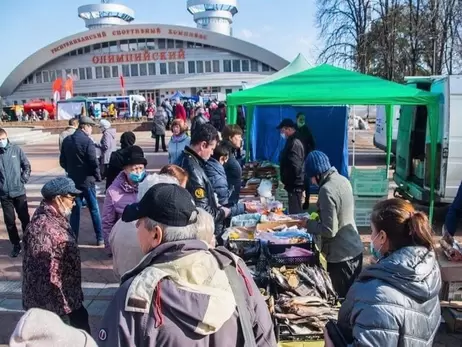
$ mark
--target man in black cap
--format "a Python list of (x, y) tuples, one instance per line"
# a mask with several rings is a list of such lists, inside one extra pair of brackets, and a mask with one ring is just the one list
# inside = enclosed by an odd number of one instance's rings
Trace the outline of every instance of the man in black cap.
[(253, 345), (245, 342), (251, 339), (255, 347), (269, 347), (276, 346), (273, 326), (268, 309), (244, 262), (222, 247), (212, 248), (205, 242), (199, 240), (199, 231), (198, 212), (193, 199), (187, 190), (175, 184), (159, 183), (150, 188), (139, 202), (126, 207), (122, 217), (123, 222), (137, 221), (137, 235), (144, 257), (136, 267), (122, 276), (120, 286), (108, 307), (100, 325), (98, 347), (106, 347), (136, 345), (136, 341), (145, 341), (144, 346), (149, 347), (162, 346), (166, 347), (195, 345), (200, 347), (219, 346), (234, 346)]
[(97, 199), (95, 182), (101, 180), (98, 161), (96, 157), (96, 148), (94, 142), (90, 137), (92, 133), (92, 127), (97, 125), (90, 117), (82, 116), (79, 121), (79, 128), (71, 135), (65, 138), (62, 145), (62, 149), (60, 157), (60, 166), (68, 173), (68, 177), (74, 181), (76, 188), (83, 192), (76, 200), (76, 203), (72, 211), (70, 222), (73, 232), (78, 240), (80, 224), (80, 213), (82, 205), (82, 199), (84, 198), (88, 205), (96, 237), (96, 242), (99, 247), (104, 245), (102, 230), (101, 218)]
[(296, 135), (296, 123), (290, 119), (283, 119), (277, 128), (280, 132), (281, 136), (286, 142), (284, 147), (280, 154), (280, 169), (281, 181), (284, 185), (284, 187), (288, 193), (289, 203), (288, 209), (290, 214), (297, 214), (303, 212), (302, 205), (302, 199), (304, 188), (304, 163), (305, 155), (303, 143), (301, 141)]

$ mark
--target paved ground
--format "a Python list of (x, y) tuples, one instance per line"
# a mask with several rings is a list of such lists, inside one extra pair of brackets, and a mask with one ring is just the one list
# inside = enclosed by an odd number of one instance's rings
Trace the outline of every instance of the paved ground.
[[(82, 263), (83, 288), (85, 296), (85, 305), (89, 311), (92, 329), (94, 333), (98, 331), (98, 323), (118, 285), (112, 273), (112, 263), (103, 250), (94, 246), (95, 239), (88, 210), (83, 208), (82, 215), (80, 238), (80, 246)], [(22, 258), (12, 259), (8, 256), (11, 248), (3, 222), (3, 216), (0, 216), (0, 323), (0, 343), (7, 343), (10, 335), (22, 313), (21, 294), (21, 278)], [(36, 145), (23, 147), (32, 165), (32, 176), (27, 188), (31, 216), (40, 201), (40, 189), (45, 182), (64, 173), (59, 167), (58, 159), (57, 136), (53, 136), (48, 142)], [(356, 157), (355, 164), (359, 166), (382, 165), (385, 160), (385, 154), (372, 146), (371, 132), (356, 132)], [(137, 144), (141, 146), (145, 152), (148, 160), (148, 171), (154, 172), (167, 163), (167, 155), (163, 153), (154, 154), (153, 143), (148, 132), (136, 133), (137, 139)], [(462, 338), (452, 335), (446, 335), (443, 330), (435, 342), (435, 346), (462, 346)], [(361, 230), (366, 252), (370, 240), (368, 227)], [(104, 196), (100, 194), (100, 204)], [(350, 166), (353, 159), (350, 155)]]

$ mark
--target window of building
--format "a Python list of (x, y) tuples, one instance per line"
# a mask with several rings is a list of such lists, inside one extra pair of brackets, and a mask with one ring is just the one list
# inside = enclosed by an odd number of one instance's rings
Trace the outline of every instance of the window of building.
[(133, 39), (129, 40), (129, 47), (130, 51), (137, 51), (138, 49), (138, 44), (136, 39)]
[(146, 40), (147, 39), (138, 39), (138, 50), (143, 51), (147, 49)]
[(49, 80), (49, 72), (47, 71), (42, 71), (42, 75), (43, 83), (47, 83), (51, 82)]
[(196, 72), (195, 65), (195, 61), (188, 61), (188, 73), (191, 74), (195, 74)]
[(196, 61), (196, 69), (197, 73), (204, 73), (204, 66), (203, 61)]
[(83, 49), (85, 54), (92, 52), (91, 51), (91, 46), (85, 46), (87, 47), (83, 47), (85, 48)]
[(233, 72), (241, 72), (241, 61), (239, 60), (233, 60), (233, 63), (232, 68)]
[(155, 63), (148, 63), (148, 72), (150, 76), (156, 75), (156, 68)]
[(79, 48), (77, 51), (77, 55), (83, 55), (83, 48)]
[(245, 72), (249, 72), (250, 70), (250, 65), (249, 60), (242, 60), (242, 71)]
[(225, 89), (225, 94), (228, 95), (226, 94), (231, 94), (232, 93), (232, 89)]
[(103, 70), (101, 66), (97, 66), (96, 68), (95, 66), (95, 75), (96, 79), (100, 79), (103, 78)]
[(195, 43), (193, 42), (188, 41), (187, 43), (187, 47), (188, 49), (192, 49), (195, 48)]
[(177, 73), (180, 74), (185, 74), (185, 62), (181, 61), (182, 62), (177, 62)]
[(101, 44), (102, 48), (102, 53), (109, 53), (109, 42), (104, 42)]
[(101, 44), (97, 43), (99, 44), (94, 44), (93, 47), (93, 52), (97, 53), (101, 53)]
[(104, 78), (111, 78), (111, 67), (109, 66), (104, 66), (103, 69)]
[(66, 69), (65, 71), (66, 73), (66, 77), (65, 75), (66, 79), (68, 77), (70, 77), (68, 76), (72, 74), (72, 70), (70, 69)]
[(167, 73), (167, 64), (165, 63), (161, 63), (159, 64), (160, 70), (160, 75), (166, 75)]
[(113, 41), (109, 43), (109, 52), (112, 53), (117, 53), (119, 50), (117, 41)]
[(77, 77), (78, 77), (78, 69), (76, 68), (74, 69), (72, 69), (72, 74), (74, 78)]
[(62, 70), (60, 69), (58, 70), (56, 70), (56, 77), (58, 78), (62, 78), (63, 76)]
[(264, 72), (268, 72), (270, 71), (270, 67), (266, 64), (262, 64), (262, 71)]
[(219, 73), (220, 71), (220, 61), (218, 60), (213, 60), (213, 72), (215, 73)]
[(86, 67), (86, 79), (90, 79), (94, 78), (92, 76), (92, 67)]
[(121, 40), (120, 43), (120, 51), (124, 52), (128, 52), (129, 51), (129, 47), (128, 40)]
[(175, 43), (175, 47), (178, 48), (183, 48), (184, 46), (184, 42), (181, 40), (176, 40)]
[(223, 64), (224, 72), (231, 72), (231, 60), (223, 60)]
[(34, 83), (34, 76), (33, 75), (29, 75), (27, 79), (28, 83), (30, 84)]
[(146, 46), (147, 49), (150, 50), (155, 50), (156, 48), (155, 39), (147, 39)]
[(205, 73), (211, 73), (212, 71), (212, 62), (210, 61), (205, 61)]
[(71, 56), (76, 56), (77, 55), (77, 51), (75, 50), (72, 51), (68, 54)]
[(126, 77), (129, 77), (130, 75), (130, 66), (128, 65), (122, 65), (122, 75)]
[(251, 60), (251, 72), (258, 72), (258, 62), (255, 60)]
[(118, 66), (112, 66), (112, 77), (114, 78), (119, 77), (119, 75)]
[(139, 64), (140, 76), (147, 76), (147, 64), (145, 63), (141, 64)]
[(175, 46), (174, 40), (170, 39), (168, 39), (167, 42), (167, 48), (169, 49), (173, 49)]
[(81, 80), (85, 80), (86, 79), (85, 76), (85, 68), (79, 68), (79, 75)]
[(164, 39), (158, 39), (158, 48), (161, 49), (165, 49), (166, 47), (166, 40)]
[(169, 75), (175, 75), (176, 73), (176, 63), (174, 62), (169, 62), (168, 65), (168, 71)]
[(130, 75), (131, 77), (135, 77), (139, 76), (139, 69), (138, 64), (131, 64), (130, 67)]
[(55, 79), (56, 81), (56, 72), (55, 70), (51, 70), (50, 73), (50, 80), (52, 83)]

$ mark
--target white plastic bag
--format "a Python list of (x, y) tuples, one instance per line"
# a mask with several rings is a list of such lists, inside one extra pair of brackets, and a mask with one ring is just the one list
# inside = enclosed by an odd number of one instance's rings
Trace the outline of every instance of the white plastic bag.
[(269, 198), (273, 197), (272, 196), (272, 186), (273, 186), (271, 181), (266, 179), (263, 179), (260, 183), (259, 187), (258, 187), (257, 191), (260, 197)]

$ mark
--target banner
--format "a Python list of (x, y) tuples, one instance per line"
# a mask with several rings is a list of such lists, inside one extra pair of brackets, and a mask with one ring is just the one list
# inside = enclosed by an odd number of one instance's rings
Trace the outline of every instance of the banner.
[(52, 87), (52, 97), (55, 105), (56, 107), (56, 104), (61, 98), (62, 82), (62, 78), (58, 78), (53, 82)]
[(125, 84), (123, 75), (121, 75), (120, 78), (120, 84), (122, 92), (122, 96), (126, 95), (125, 94)]
[(65, 99), (69, 99), (72, 98), (73, 94), (73, 78), (69, 76), (68, 77), (65, 83)]

